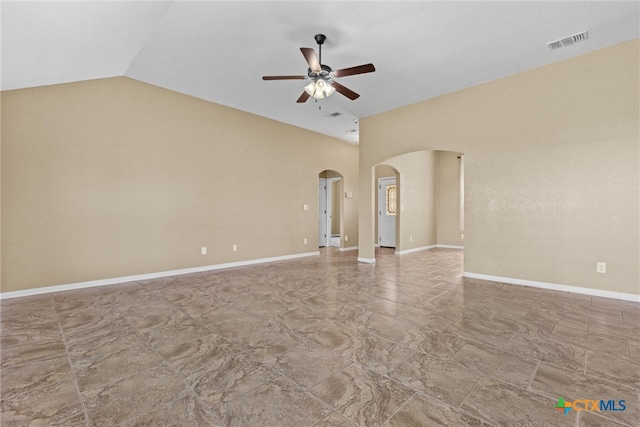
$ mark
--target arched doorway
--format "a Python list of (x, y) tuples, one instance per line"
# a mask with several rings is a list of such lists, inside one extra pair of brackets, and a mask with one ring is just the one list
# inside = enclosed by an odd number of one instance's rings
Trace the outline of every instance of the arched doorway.
[[(456, 249), (463, 249), (464, 229), (464, 156), (458, 152), (431, 150), (421, 150), (390, 158), (372, 167), (372, 212), (374, 240), (375, 247), (394, 247), (396, 254), (404, 254), (438, 247)], [(389, 224), (394, 224), (390, 218), (395, 219), (395, 242), (392, 233), (388, 233)], [(375, 262), (375, 258), (358, 258), (363, 262)], [(383, 230), (386, 222), (388, 231)]]

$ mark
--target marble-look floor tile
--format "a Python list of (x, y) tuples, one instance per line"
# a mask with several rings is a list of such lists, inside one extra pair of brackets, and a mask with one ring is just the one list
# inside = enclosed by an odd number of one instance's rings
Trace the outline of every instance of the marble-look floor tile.
[(446, 360), (452, 356), (468, 342), (454, 335), (447, 334), (426, 328), (416, 326), (406, 332), (404, 338), (399, 342), (411, 348)]
[(84, 340), (80, 334), (75, 336), (76, 340), (67, 344), (67, 353), (71, 361), (93, 359), (100, 356), (113, 353), (129, 347), (147, 347), (149, 346), (142, 336), (131, 328), (117, 329), (119, 328), (106, 328), (103, 334), (90, 336)]
[(293, 381), (305, 390), (310, 388), (349, 365), (351, 361), (341, 356), (335, 352), (309, 343), (304, 343), (278, 355), (265, 359), (264, 363), (268, 365), (277, 372)]
[(503, 349), (529, 358), (538, 360), (558, 366), (582, 372), (585, 367), (587, 351), (585, 348), (569, 344), (549, 340), (545, 338), (526, 336), (515, 333), (511, 339)]
[(607, 354), (602, 354), (597, 352), (589, 351), (587, 357), (586, 374), (635, 388), (640, 389), (640, 363), (618, 358)]
[(261, 360), (268, 358), (281, 353), (303, 343), (303, 340), (289, 330), (274, 323), (271, 323), (253, 331), (242, 339), (241, 343), (245, 350), (250, 354)]
[(188, 390), (180, 378), (166, 369), (161, 368), (148, 371), (144, 371), (132, 376), (104, 385), (81, 392), (84, 401), (91, 425), (96, 426), (115, 425), (158, 409), (169, 402), (183, 397), (189, 394)]
[(53, 358), (65, 354), (65, 346), (61, 340), (49, 340), (45, 341), (36, 341), (19, 344), (9, 347), (3, 347), (0, 351), (0, 366), (3, 368), (25, 364), (40, 360)]
[(635, 362), (640, 363), (640, 341), (635, 341), (629, 340), (629, 346), (631, 358), (631, 360)]
[(2, 426), (44, 425), (63, 425), (62, 421), (83, 413), (82, 408), (74, 382), (67, 380), (43, 387), (33, 389), (21, 394), (3, 397), (0, 403), (1, 413), (0, 418)]
[(435, 330), (442, 331), (448, 329), (461, 316), (462, 310), (457, 310), (457, 312), (441, 309), (429, 311), (408, 306), (404, 306), (398, 315), (398, 318), (411, 323), (416, 326), (424, 327)]
[(34, 316), (34, 320), (43, 319), (55, 320), (56, 314), (55, 307), (52, 294), (43, 294), (41, 295), (34, 295), (27, 297), (6, 299), (0, 300), (0, 320), (4, 321), (19, 318), (23, 318), (26, 316)]
[(532, 308), (527, 315), (534, 315), (537, 317), (545, 318), (555, 322), (558, 325), (569, 327), (577, 330), (588, 331), (589, 319), (586, 312), (574, 311), (568, 312), (560, 310), (541, 308)]
[(449, 406), (429, 399), (416, 394), (394, 414), (384, 426), (389, 427), (424, 426), (472, 427), (490, 427), (491, 425), (471, 416), (457, 410)]
[(637, 421), (640, 417), (640, 398), (638, 394), (638, 390), (595, 377), (541, 363), (530, 387), (532, 391), (542, 394), (553, 399), (563, 398), (567, 401), (592, 398), (610, 400), (626, 400), (626, 410), (621, 412), (602, 412), (601, 415), (614, 420), (631, 425), (637, 425)]
[(592, 412), (581, 411), (579, 415), (578, 427), (621, 427), (626, 425), (615, 422), (612, 420), (595, 414)]
[(93, 292), (89, 294), (80, 294), (72, 296), (71, 295), (65, 296), (58, 296), (54, 297), (56, 310), (60, 313), (68, 315), (74, 312), (97, 310), (110, 308), (112, 306), (110, 301), (105, 297), (100, 294)]
[(208, 408), (192, 393), (182, 398), (170, 402), (153, 411), (120, 424), (119, 427), (156, 427), (160, 426), (165, 427), (222, 427), (223, 425), (217, 418), (213, 412)]
[(336, 412), (332, 412), (332, 413), (317, 423), (312, 427), (356, 427), (357, 425), (345, 417), (340, 414)]
[(178, 323), (141, 331), (142, 335), (150, 345), (157, 349), (204, 337), (213, 333), (210, 329), (203, 327), (200, 323), (189, 317), (187, 317)]
[(406, 332), (414, 326), (413, 324), (407, 321), (378, 314), (374, 314), (365, 320), (354, 326), (358, 329), (363, 330), (389, 340), (398, 342), (398, 341), (402, 340)]
[(475, 370), (489, 376), (517, 386), (527, 388), (538, 365), (537, 361), (518, 356), (512, 353), (508, 352), (489, 346), (471, 343), (468, 343), (454, 355), (451, 360), (468, 369)]
[(130, 327), (129, 323), (125, 319), (115, 308), (109, 308), (94, 310), (87, 310), (60, 315), (60, 322), (66, 341), (70, 343), (79, 340), (86, 339), (91, 336), (102, 335)]
[(607, 321), (599, 319), (594, 319), (590, 318), (588, 331), (591, 332), (604, 335), (608, 335), (624, 339), (640, 341), (640, 328), (625, 323), (621, 324), (614, 322)]
[(557, 342), (565, 343), (586, 348), (591, 350), (609, 354), (623, 358), (630, 359), (628, 340), (625, 339), (593, 332), (591, 333), (559, 324), (558, 323), (555, 327), (550, 339)]
[(495, 327), (495, 326), (480, 322), (467, 320), (463, 319), (456, 322), (443, 331), (446, 333), (458, 336), (466, 340), (483, 344), (489, 344), (498, 347), (503, 347), (509, 340), (515, 331), (506, 331)]
[(591, 305), (581, 304), (583, 303), (568, 302), (563, 307), (563, 312), (570, 313), (587, 314), (589, 318), (599, 319), (619, 323), (623, 323), (623, 317), (621, 308), (616, 309), (595, 307)]
[[(248, 422), (328, 426), (369, 425), (479, 424), (481, 420), (492, 425), (555, 425), (567, 419), (553, 407), (558, 399), (608, 398), (626, 399), (627, 411), (571, 414), (575, 425), (636, 425), (640, 417), (637, 370), (640, 365), (640, 304), (576, 294), (531, 288), (462, 277), (463, 252), (444, 248), (396, 257), (393, 249), (377, 248), (375, 266), (357, 264), (357, 252), (321, 248), (321, 256), (43, 295), (0, 300), (0, 357), (3, 377), (0, 386), (3, 425), (154, 425), (221, 425)], [(323, 390), (324, 404), (313, 391)], [(265, 402), (273, 398), (276, 405), (270, 409)]]
[(215, 408), (242, 395), (267, 382), (278, 375), (273, 370), (257, 362), (249, 356), (241, 353), (230, 356), (221, 363), (216, 365), (211, 369), (204, 368), (198, 371), (183, 375), (185, 381), (210, 408)]
[(30, 342), (47, 340), (62, 339), (60, 329), (57, 320), (50, 322), (30, 325), (26, 324), (22, 327), (9, 328), (3, 329), (0, 335), (0, 347), (5, 347)]
[(354, 337), (360, 336), (362, 332), (350, 327), (331, 320), (317, 321), (297, 330), (296, 333), (302, 337), (320, 346), (330, 349), (334, 349), (347, 343)]
[(215, 410), (221, 420), (227, 425), (266, 426), (298, 427), (307, 426), (312, 426), (332, 412), (332, 409), (282, 377), (278, 377), (221, 406)]
[(415, 353), (413, 355), (405, 359), (392, 370), (388, 375), (400, 382), (420, 392), (456, 407), (460, 405), (472, 389), (481, 376), (479, 373), (467, 369), (456, 363), (445, 361), (425, 354)]
[(405, 402), (414, 394), (409, 388), (357, 365), (353, 364), (329, 378), (312, 389), (312, 393), (335, 409), (335, 410), (359, 425), (374, 426), (380, 426)]
[(46, 327), (52, 324), (57, 324), (58, 317), (54, 309), (39, 312), (37, 308), (32, 309), (36, 311), (26, 311), (26, 307), (31, 310), (30, 305), (25, 304), (19, 306), (19, 309), (14, 309), (9, 313), (3, 313), (0, 323), (0, 333), (4, 334), (9, 333), (14, 330), (21, 330), (27, 328), (34, 327), (38, 328), (42, 327)]
[(99, 356), (93, 359), (73, 361), (73, 366), (80, 390), (85, 390), (122, 379), (136, 374), (141, 371), (148, 370), (162, 365), (162, 360), (158, 354), (146, 347), (127, 347), (113, 353)]
[(366, 333), (360, 335), (352, 338), (344, 344), (334, 350), (346, 358), (353, 360), (380, 374), (385, 374), (402, 360), (415, 352), (404, 346), (382, 338)]
[(623, 317), (624, 324), (638, 328), (640, 328), (640, 307), (636, 307), (635, 309), (629, 308), (625, 308), (622, 313)]
[(191, 319), (186, 314), (179, 310), (174, 308), (170, 308), (153, 313), (144, 312), (133, 315), (132, 314), (126, 315), (126, 317), (133, 327), (139, 331), (143, 332), (150, 329), (173, 326), (185, 321), (187, 319)]
[(213, 371), (217, 369), (228, 360), (236, 355), (240, 354), (243, 350), (239, 344), (228, 341), (214, 334), (212, 334), (198, 339), (159, 348), (158, 351), (173, 368), (180, 374), (185, 374), (200, 370), (204, 370)]
[(572, 427), (576, 425), (576, 411), (570, 411), (566, 416), (554, 409), (555, 401), (530, 392), (524, 389), (489, 378), (483, 377), (478, 383), (472, 392), (462, 405), (462, 410), (493, 425), (509, 427), (514, 426), (537, 426), (542, 427), (555, 426), (559, 427), (563, 426)]
[(23, 365), (8, 367), (2, 369), (0, 385), (0, 394), (3, 398), (27, 392), (35, 389), (42, 388), (61, 382), (73, 382), (73, 375), (67, 358), (64, 355), (45, 360), (31, 362)]

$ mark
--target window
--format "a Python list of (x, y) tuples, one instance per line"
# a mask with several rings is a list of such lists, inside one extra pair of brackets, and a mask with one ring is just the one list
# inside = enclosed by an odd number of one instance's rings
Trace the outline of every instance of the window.
[(386, 186), (386, 193), (385, 191), (386, 197), (386, 216), (392, 216), (396, 215), (396, 184), (391, 184)]

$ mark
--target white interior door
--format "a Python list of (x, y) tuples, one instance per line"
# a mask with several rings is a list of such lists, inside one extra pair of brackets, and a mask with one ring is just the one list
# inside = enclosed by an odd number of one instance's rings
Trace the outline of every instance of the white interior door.
[(319, 247), (323, 247), (328, 246), (328, 230), (327, 226), (328, 222), (327, 209), (327, 180), (324, 178), (319, 178), (318, 206), (319, 206), (318, 218), (319, 228)]
[(379, 245), (386, 247), (396, 247), (396, 216), (397, 212), (396, 208), (397, 194), (396, 180), (394, 176), (391, 178), (379, 178), (378, 199), (379, 203), (378, 210), (378, 225)]

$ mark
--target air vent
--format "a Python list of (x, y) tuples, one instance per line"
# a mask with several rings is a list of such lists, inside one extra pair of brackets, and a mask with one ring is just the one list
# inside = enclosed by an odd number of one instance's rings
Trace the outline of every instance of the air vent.
[(558, 40), (548, 43), (547, 46), (552, 50), (571, 45), (588, 39), (588, 32), (583, 30), (583, 32)]
[(335, 112), (330, 114), (328, 114), (332, 117), (337, 117), (341, 115), (341, 113), (339, 112)]

